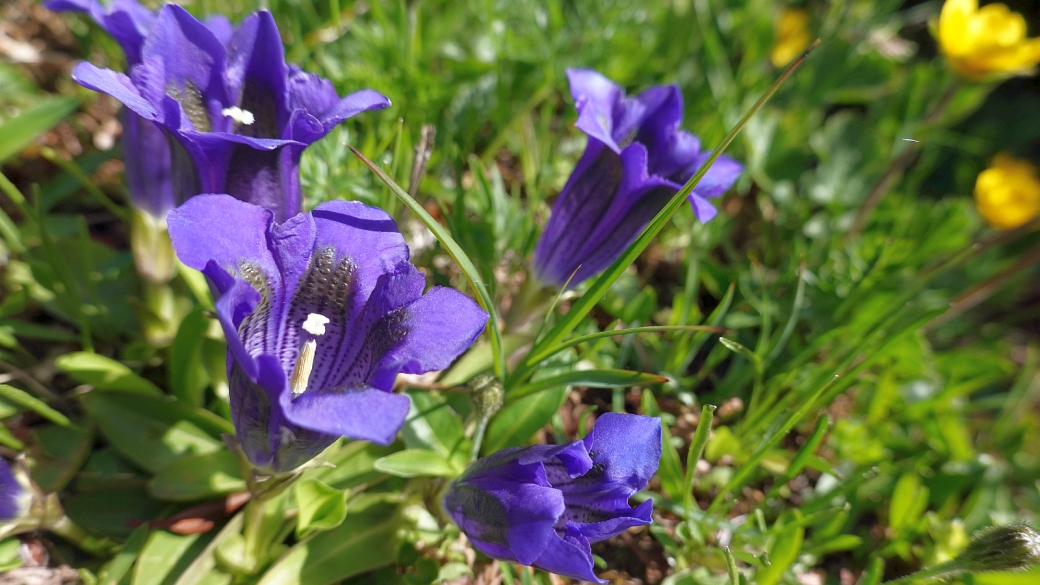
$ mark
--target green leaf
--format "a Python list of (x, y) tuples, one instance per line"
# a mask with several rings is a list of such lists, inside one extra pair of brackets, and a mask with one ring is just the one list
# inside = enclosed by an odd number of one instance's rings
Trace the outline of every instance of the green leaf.
[(35, 412), (44, 418), (58, 425), (68, 427), (76, 427), (64, 415), (46, 405), (43, 401), (39, 400), (23, 391), (5, 384), (0, 384), (0, 398), (2, 398), (7, 402)]
[(348, 515), (342, 524), (333, 530), (318, 533), (294, 546), (263, 575), (258, 585), (329, 585), (358, 574), (392, 563), (395, 557), (398, 544), (396, 535), (400, 524), (397, 504), (379, 496), (363, 495), (351, 501)]
[[(477, 374), (494, 369), (494, 360), (491, 345), (485, 341), (471, 347), (437, 382), (446, 386), (453, 386), (467, 383)], [(509, 355), (524, 345), (532, 341), (530, 335), (507, 334), (503, 336), (504, 353)]]
[[(694, 508), (693, 490), (697, 464), (701, 458), (709, 438), (713, 422), (713, 416), (716, 406), (705, 404), (702, 408), (700, 418), (687, 453), (686, 466), (683, 483), (683, 503), (687, 519), (692, 518), (691, 512)], [(728, 548), (726, 548), (727, 560), (731, 558)]]
[(580, 386), (609, 388), (651, 385), (665, 383), (668, 379), (659, 375), (618, 369), (608, 369), (594, 370), (577, 370), (539, 380), (511, 390), (507, 395), (508, 400), (529, 395), (558, 386)]
[(162, 396), (163, 392), (153, 383), (139, 376), (121, 363), (101, 355), (87, 352), (74, 352), (59, 357), (54, 361), (58, 368), (80, 383), (92, 385), (95, 389), (129, 392), (134, 392), (156, 396)]
[(804, 537), (804, 527), (796, 526), (779, 532), (775, 537), (775, 541), (769, 551), (770, 564), (758, 569), (755, 581), (756, 585), (775, 585), (779, 583), (784, 573), (796, 560), (801, 550)]
[(456, 452), (466, 449), (468, 442), (465, 438), (461, 419), (439, 394), (427, 391), (415, 390), (406, 392), (413, 402), (402, 430), (402, 435), (408, 449), (423, 449), (434, 452), (448, 459)]
[(22, 566), (22, 561), (19, 552), (21, 545), (21, 541), (17, 538), (8, 538), (0, 542), (0, 574)]
[(202, 347), (205, 339), (205, 335), (210, 323), (201, 307), (194, 310), (184, 317), (178, 329), (170, 348), (170, 357), (168, 369), (170, 391), (174, 396), (193, 406), (202, 406), (204, 401), (204, 392), (209, 382), (208, 376), (202, 358)]
[(343, 522), (347, 514), (347, 506), (346, 502), (347, 492), (333, 488), (317, 479), (303, 479), (296, 484), (295, 489), (298, 511), (296, 533), (298, 538), (315, 531), (326, 531), (337, 527)]
[(117, 539), (124, 539), (131, 533), (136, 522), (158, 517), (163, 510), (164, 505), (150, 498), (142, 486), (127, 488), (117, 487), (87, 492), (81, 492), (62, 502), (66, 512), (75, 523), (83, 527)]
[(142, 525), (133, 532), (117, 555), (104, 566), (98, 576), (98, 585), (118, 585), (130, 569), (143, 548), (147, 539), (149, 529), (146, 525)]
[(379, 177), (404, 204), (433, 234), (459, 267), (475, 292), (481, 307), (490, 315), (487, 329), (494, 359), (494, 374), (501, 379), (505, 378), (505, 354), (500, 329), (496, 304), (484, 285), (479, 272), (462, 248), (456, 243), (447, 230), (435, 219), (413, 198), (373, 163), (352, 147), (348, 146), (355, 155)]
[(186, 535), (178, 535), (162, 530), (156, 530), (149, 534), (147, 541), (139, 556), (132, 573), (131, 585), (162, 585), (178, 574), (176, 570), (184, 561), (191, 549), (196, 548), (195, 544), (200, 544), (200, 534)]
[(927, 507), (928, 493), (928, 488), (922, 485), (916, 471), (911, 470), (901, 475), (893, 489), (889, 510), (889, 527), (897, 533), (903, 530), (911, 528), (916, 524)]
[(220, 450), (198, 455), (183, 455), (158, 471), (148, 484), (149, 493), (157, 499), (172, 501), (195, 501), (211, 499), (223, 495), (245, 490), (246, 485), (240, 474), (238, 462), (235, 456), (227, 450)]
[(49, 130), (79, 106), (79, 101), (73, 98), (65, 97), (47, 99), (43, 98), (37, 104), (21, 113), (16, 117), (8, 119), (0, 125), (0, 134), (3, 138), (0, 142), (0, 163), (16, 154), (30, 144), (41, 134)]
[(223, 433), (233, 433), (230, 423), (206, 411), (191, 407), (170, 397), (159, 397), (127, 392), (89, 392), (81, 397), (84, 407), (97, 423), (98, 427), (114, 448), (138, 466), (155, 473), (184, 455), (212, 453), (223, 449), (223, 443), (217, 438)]
[(1027, 572), (1017, 573), (980, 573), (972, 575), (975, 585), (1034, 585), (1040, 581), (1040, 567), (1037, 567)]
[(217, 571), (217, 561), (215, 555), (216, 549), (224, 542), (236, 537), (241, 537), (244, 517), (242, 513), (238, 513), (228, 522), (179, 577), (174, 585), (214, 585), (231, 583), (231, 576)]
[(31, 473), (33, 478), (46, 493), (62, 491), (77, 473), (91, 452), (94, 441), (94, 433), (90, 430), (77, 427), (65, 427), (54, 425), (40, 425), (34, 429), (31, 444)]
[(338, 451), (335, 446), (325, 453), (325, 461), (335, 467), (323, 467), (306, 471), (305, 477), (314, 477), (337, 489), (347, 489), (374, 482), (378, 479), (386, 476), (374, 469), (374, 461), (393, 452), (399, 445), (385, 447), (362, 441), (350, 441), (339, 445)]
[(493, 417), (487, 429), (482, 450), (485, 455), (504, 448), (520, 445), (528, 441), (533, 434), (548, 423), (556, 412), (561, 408), (567, 397), (569, 389), (567, 386), (560, 386), (523, 397), (504, 407)]
[(391, 454), (376, 461), (375, 468), (380, 471), (393, 475), (407, 478), (419, 476), (440, 477), (453, 477), (459, 474), (461, 470), (457, 470), (448, 459), (437, 453), (429, 450), (409, 449)]
[(538, 355), (528, 358), (529, 361), (541, 361), (564, 349), (602, 338), (635, 334), (662, 332), (689, 332), (722, 333), (726, 329), (719, 327), (699, 326), (647, 326), (631, 328), (613, 329), (575, 337), (567, 340), (555, 346), (545, 349)]
[(737, 342), (724, 337), (720, 337), (719, 341), (723, 346), (747, 359), (751, 362), (756, 372), (762, 373), (763, 368), (762, 358), (745, 346)]
[[(668, 494), (673, 501), (682, 501), (684, 478), (681, 461), (677, 449), (671, 440), (672, 435), (667, 424), (662, 419), (661, 424), (662, 440), (662, 452), (660, 466), (657, 474), (660, 479), (662, 487)], [(642, 411), (649, 416), (660, 416), (660, 408), (652, 392), (644, 391), (642, 395)]]

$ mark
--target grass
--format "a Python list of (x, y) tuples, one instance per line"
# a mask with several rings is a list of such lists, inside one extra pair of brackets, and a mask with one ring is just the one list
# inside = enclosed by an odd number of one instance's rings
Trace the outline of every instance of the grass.
[[(540, 379), (507, 381), (526, 395), (512, 401), (559, 400), (528, 434), (533, 440), (566, 441), (586, 433), (593, 413), (614, 409), (660, 416), (668, 431), (660, 472), (641, 497), (656, 500), (656, 524), (593, 546), (605, 577), (671, 585), (716, 585), (743, 579), (758, 585), (875, 583), (950, 559), (981, 527), (1010, 522), (1037, 523), (1040, 429), (1036, 419), (1040, 372), (1035, 290), (1036, 224), (1000, 235), (981, 224), (970, 197), (976, 175), (1000, 149), (1035, 156), (1040, 139), (1033, 79), (986, 85), (958, 81), (937, 56), (926, 26), (940, 4), (847, 0), (810, 4), (813, 30), (823, 44), (746, 126), (727, 152), (748, 166), (737, 187), (718, 202), (720, 217), (701, 225), (683, 205), (618, 278), (586, 285), (560, 299), (543, 332), (546, 345), (585, 336), (552, 356)], [(563, 73), (567, 67), (593, 67), (633, 91), (658, 83), (679, 83), (686, 102), (684, 126), (713, 148), (781, 74), (769, 61), (775, 3), (763, 0), (422, 1), (270, 0), (291, 60), (332, 80), (341, 94), (369, 86), (390, 96), (393, 107), (353, 118), (306, 152), (301, 169), (309, 207), (331, 198), (357, 199), (390, 210), (413, 245), (413, 258), (433, 282), (476, 292), (452, 259), (470, 258), (465, 274), (486, 284), (480, 295), (505, 313), (516, 298), (541, 226), (584, 145)], [(146, 381), (180, 399), (185, 415), (148, 411), (141, 430), (179, 437), (175, 457), (221, 452), (215, 419), (227, 416), (219, 337), (192, 320), (191, 331), (157, 344), (141, 334), (145, 292), (133, 271), (116, 150), (99, 150), (90, 139), (113, 105), (44, 67), (2, 64), (0, 70), (0, 130), (41, 102), (54, 104), (26, 134), (3, 165), (4, 300), (0, 303), (0, 366), (6, 381), (36, 396), (0, 395), (0, 449), (8, 456), (25, 444), (37, 483), (60, 496), (71, 518), (90, 529), (128, 543), (114, 560), (88, 557), (56, 539), (52, 559), (137, 583), (171, 582), (205, 557), (213, 535), (132, 537), (126, 519), (164, 518), (242, 487), (234, 481), (180, 500), (156, 496), (157, 485), (187, 490), (199, 478), (151, 467), (117, 432), (134, 407), (88, 398), (80, 384), (104, 389), (115, 379)], [(549, 576), (467, 555), (455, 529), (437, 523), (436, 480), (390, 478), (371, 469), (380, 449), (344, 446), (336, 469), (312, 472), (338, 491), (373, 485), (365, 494), (403, 494), (401, 543), (381, 570), (365, 567), (350, 582), (424, 583), (483, 575), (510, 583), (552, 583)], [(121, 66), (118, 48), (84, 20), (67, 17), (38, 33), (66, 66), (78, 57)], [(537, 382), (573, 370), (629, 369), (667, 378), (659, 385), (607, 388), (575, 381), (562, 393)], [(371, 160), (458, 244), (456, 250), (428, 239), (413, 209), (350, 152), (351, 146)], [(449, 419), (424, 419), (441, 439), (462, 430), (469, 407), (453, 392), (432, 393), (430, 412), (451, 412)], [(173, 282), (167, 318), (178, 320), (194, 306), (198, 282), (178, 279)], [(429, 165), (418, 186), (411, 182), (424, 124), (436, 129)], [(113, 359), (91, 369), (55, 366), (55, 358), (84, 349)], [(964, 584), (1011, 585), (1035, 581), (1035, 574), (961, 576)], [(257, 5), (203, 1), (188, 8), (241, 16)], [(352, 503), (345, 524), (331, 531), (352, 555), (378, 554), (347, 539)], [(504, 331), (503, 352), (512, 353), (533, 331)], [(479, 344), (467, 359), (469, 375), (490, 366)], [(79, 109), (54, 128), (53, 113), (79, 99)], [(162, 574), (147, 553), (165, 550), (170, 561)], [(43, 10), (19, 1), (29, 23), (42, 19)], [(601, 330), (652, 327), (626, 336), (600, 336)], [(17, 138), (0, 132), (0, 153)]]

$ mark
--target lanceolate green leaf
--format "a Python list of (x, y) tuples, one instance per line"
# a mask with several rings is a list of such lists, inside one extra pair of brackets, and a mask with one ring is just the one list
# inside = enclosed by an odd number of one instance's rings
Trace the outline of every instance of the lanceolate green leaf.
[(327, 585), (339, 582), (346, 578), (392, 563), (397, 549), (397, 532), (399, 527), (398, 504), (384, 497), (364, 495), (348, 502), (346, 520), (335, 529), (318, 533), (296, 545), (263, 575), (258, 585)]
[(665, 383), (668, 379), (654, 374), (617, 369), (606, 369), (602, 370), (578, 370), (543, 379), (517, 388), (508, 393), (507, 397), (510, 401), (558, 386), (586, 386), (610, 388), (619, 387), (642, 386)]
[(0, 124), (0, 162), (4, 161), (30, 144), (41, 134), (50, 129), (79, 106), (79, 101), (73, 98), (63, 98), (45, 99), (15, 117)]
[(456, 469), (448, 459), (436, 452), (418, 449), (409, 449), (391, 454), (376, 461), (374, 465), (375, 469), (393, 475), (401, 477), (415, 477), (419, 476), (436, 477), (451, 477), (457, 475), (461, 470)]
[(98, 389), (138, 393), (156, 396), (163, 396), (162, 391), (153, 383), (139, 376), (123, 364), (107, 357), (90, 352), (75, 352), (61, 356), (55, 360), (55, 364), (63, 371), (78, 382), (91, 385)]
[(438, 222), (413, 198), (372, 162), (351, 146), (351, 151), (383, 181), (391, 190), (430, 230), (463, 272), (477, 296), (477, 300), (489, 315), (488, 333), (493, 352), (495, 376), (505, 378), (505, 358), (496, 306), (481, 278), (478, 270), (463, 250), (454, 240), (445, 228)]
[(715, 333), (721, 333), (726, 330), (720, 327), (704, 326), (646, 326), (640, 327), (610, 330), (576, 337), (567, 340), (554, 347), (547, 348), (537, 355), (530, 358), (531, 363), (538, 362), (564, 349), (602, 338), (634, 334), (660, 332), (679, 331)]

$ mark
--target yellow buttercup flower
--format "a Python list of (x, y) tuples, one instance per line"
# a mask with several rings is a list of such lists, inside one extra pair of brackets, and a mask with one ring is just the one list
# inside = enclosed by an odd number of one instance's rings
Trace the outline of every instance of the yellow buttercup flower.
[(1027, 161), (1014, 158), (1006, 153), (999, 153), (993, 160), (990, 167), (978, 175), (974, 193), (978, 211), (986, 222), (997, 229), (1013, 229), (1030, 221), (1040, 214), (1040, 175), (1035, 167)]
[(1040, 39), (1027, 37), (1027, 26), (1023, 15), (1010, 10), (1004, 4), (994, 3), (979, 8), (977, 0), (946, 0), (940, 15), (938, 27), (938, 37), (940, 48), (955, 71), (970, 79), (978, 80), (1001, 75), (1010, 75), (1026, 73), (1040, 62)]
[(809, 45), (814, 40), (809, 30), (810, 17), (808, 11), (803, 9), (786, 7), (780, 10), (774, 23), (775, 42), (770, 54), (771, 61), (777, 68), (789, 63), (799, 56)]

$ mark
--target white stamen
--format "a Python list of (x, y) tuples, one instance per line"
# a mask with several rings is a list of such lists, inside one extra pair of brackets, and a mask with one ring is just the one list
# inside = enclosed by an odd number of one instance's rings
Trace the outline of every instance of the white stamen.
[(225, 108), (221, 111), (222, 115), (229, 117), (239, 123), (247, 126), (252, 124), (255, 122), (255, 118), (252, 113), (237, 106), (234, 106)]
[(325, 334), (325, 325), (329, 323), (330, 319), (322, 315), (314, 313), (310, 313), (302, 326), (303, 330), (315, 336), (321, 336)]
[(317, 343), (316, 338), (325, 334), (325, 327), (330, 321), (327, 317), (311, 312), (300, 327), (308, 334), (300, 349), (297, 360), (289, 380), (292, 398), (298, 397), (306, 391), (314, 361)]

